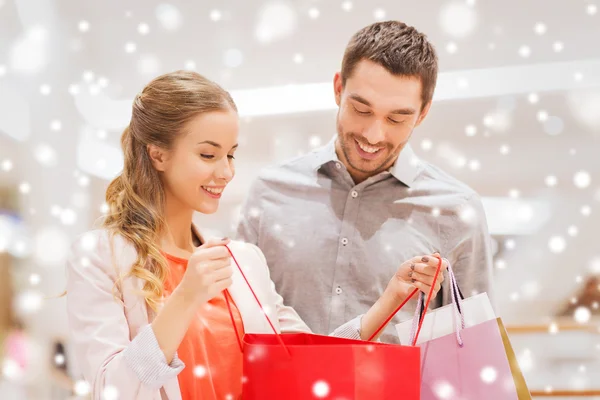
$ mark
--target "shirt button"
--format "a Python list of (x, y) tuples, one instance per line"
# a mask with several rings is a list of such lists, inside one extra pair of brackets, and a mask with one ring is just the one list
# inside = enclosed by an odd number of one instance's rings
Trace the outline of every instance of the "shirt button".
[(341, 164), (338, 162), (336, 162), (335, 165), (337, 169), (341, 169)]
[(341, 242), (344, 246), (348, 244), (348, 239), (346, 238), (342, 238)]
[(354, 191), (351, 192), (351, 196), (354, 198), (357, 198), (358, 196), (358, 192), (354, 190)]
[(343, 291), (342, 291), (341, 287), (338, 286), (336, 289), (336, 294), (340, 295), (340, 293), (341, 295)]

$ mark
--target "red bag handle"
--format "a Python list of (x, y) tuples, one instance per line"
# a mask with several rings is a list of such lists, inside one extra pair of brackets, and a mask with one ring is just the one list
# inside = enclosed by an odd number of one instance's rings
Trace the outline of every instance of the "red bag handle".
[[(279, 342), (284, 348), (287, 354), (291, 355), (280, 334), (278, 333), (266, 312), (265, 312), (261, 303), (240, 266), (230, 248), (226, 245), (228, 251), (254, 297), (264, 314), (270, 326), (277, 338)], [(371, 336), (367, 341), (371, 341), (389, 322), (397, 313), (418, 291), (418, 289), (414, 289), (411, 293), (402, 303)], [(224, 294), (230, 316), (236, 335), (237, 340), (241, 350), (243, 353), (243, 348), (235, 322), (231, 308), (229, 297), (233, 300), (228, 290), (224, 290)], [(441, 270), (442, 263), (442, 259), (439, 255), (435, 257), (438, 258), (438, 264), (434, 278), (434, 282), (437, 282), (437, 279)], [(419, 323), (418, 329), (412, 344), (413, 347), (415, 345), (421, 330), (425, 315), (423, 315)], [(429, 291), (424, 310), (427, 310), (429, 306), (433, 293), (433, 288)]]
[[(282, 339), (280, 334), (278, 333), (269, 317), (265, 311), (261, 303), (243, 271), (233, 253), (229, 247), (225, 245), (233, 260), (244, 279), (246, 283), (253, 295), (260, 308), (263, 312), (273, 332), (276, 336), (278, 341), (285, 349), (287, 354), (291, 355), (288, 349)], [(243, 353), (243, 348), (235, 322), (228, 297), (232, 297), (227, 289), (224, 293), (232, 323), (234, 328), (240, 349)]]
[[(418, 291), (418, 289), (414, 289), (411, 293), (402, 303), (385, 321), (371, 336), (367, 341), (371, 341), (389, 322), (397, 313)], [(434, 282), (437, 282), (437, 279), (441, 270), (442, 262), (441, 256), (434, 256), (438, 259), (438, 263), (435, 276), (434, 277)], [(417, 340), (424, 320), (424, 312), (422, 317), (419, 323), (418, 329), (412, 344), (410, 345), (415, 346)], [(433, 291), (433, 285), (430, 291), (429, 291), (427, 299), (424, 310), (428, 309), (432, 297)]]

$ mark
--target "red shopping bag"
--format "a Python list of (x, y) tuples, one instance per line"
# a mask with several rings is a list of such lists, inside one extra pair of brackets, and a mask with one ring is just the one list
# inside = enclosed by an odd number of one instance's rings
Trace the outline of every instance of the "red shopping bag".
[[(416, 289), (367, 342), (334, 337), (308, 334), (279, 334), (266, 316), (274, 334), (245, 334), (240, 344), (243, 355), (243, 400), (268, 400), (275, 399), (298, 400), (310, 399), (355, 400), (395, 399), (416, 400), (420, 399), (420, 348), (412, 346), (404, 346), (370, 342), (398, 311), (417, 291)], [(259, 305), (262, 306), (231, 251), (232, 257)], [(438, 274), (442, 263), (440, 259), (438, 266)], [(432, 298), (430, 292), (427, 302)]]

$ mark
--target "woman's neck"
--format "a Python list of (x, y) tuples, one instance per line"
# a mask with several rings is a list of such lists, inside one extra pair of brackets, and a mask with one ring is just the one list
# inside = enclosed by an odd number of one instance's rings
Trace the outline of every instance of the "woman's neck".
[(165, 208), (164, 219), (167, 227), (161, 236), (161, 247), (166, 250), (174, 248), (192, 252), (194, 248), (192, 232), (192, 222), (193, 210), (183, 207), (182, 205), (167, 201)]

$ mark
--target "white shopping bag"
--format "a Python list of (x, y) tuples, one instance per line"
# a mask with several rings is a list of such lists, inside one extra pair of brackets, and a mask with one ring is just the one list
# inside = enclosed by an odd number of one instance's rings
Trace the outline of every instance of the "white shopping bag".
[[(427, 312), (416, 345), (456, 332), (457, 324), (461, 323), (452, 303), (437, 309)], [(486, 293), (482, 293), (460, 301), (464, 317), (465, 327), (470, 327), (496, 318), (495, 314), (490, 301)], [(410, 345), (411, 330), (413, 326), (413, 318), (396, 325), (397, 332), (402, 345)]]

